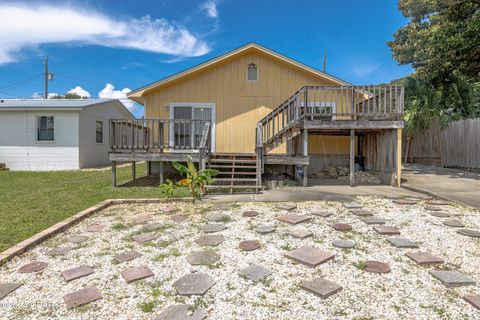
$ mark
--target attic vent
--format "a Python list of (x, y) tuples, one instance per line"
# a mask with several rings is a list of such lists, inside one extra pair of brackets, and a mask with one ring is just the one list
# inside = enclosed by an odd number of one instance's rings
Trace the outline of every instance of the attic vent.
[(247, 81), (257, 81), (258, 79), (258, 68), (256, 64), (252, 63), (249, 63), (247, 67)]

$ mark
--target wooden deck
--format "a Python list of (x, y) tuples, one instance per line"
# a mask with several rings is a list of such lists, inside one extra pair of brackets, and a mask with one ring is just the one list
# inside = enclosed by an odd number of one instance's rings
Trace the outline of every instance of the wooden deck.
[[(289, 98), (258, 122), (257, 127), (256, 141), (257, 155), (261, 162), (262, 172), (264, 165), (272, 162), (287, 163), (289, 159), (298, 164), (302, 158), (308, 159), (308, 134), (338, 135), (348, 135), (350, 139), (350, 186), (355, 185), (354, 171), (355, 163), (355, 149), (359, 152), (365, 152), (368, 164), (372, 170), (378, 169), (391, 171), (395, 177), (396, 185), (400, 187), (401, 175), (401, 131), (404, 126), (402, 119), (404, 108), (404, 86), (389, 85), (379, 86), (306, 86), (301, 88)], [(269, 151), (285, 143), (287, 144), (287, 154), (283, 157), (277, 156), (269, 159)], [(304, 186), (307, 186), (308, 163), (303, 164)], [(361, 147), (355, 137), (362, 137), (363, 144)]]
[[(401, 176), (401, 131), (404, 126), (402, 119), (404, 107), (404, 86), (385, 85), (387, 86), (305, 86), (300, 89), (257, 123), (256, 136), (256, 149), (254, 154), (232, 154), (233, 157), (250, 156), (255, 160), (257, 187), (261, 186), (261, 178), (265, 165), (282, 165), (303, 166), (303, 185), (307, 185), (308, 168), (310, 161), (308, 150), (308, 136), (312, 134), (349, 136), (350, 162), (350, 185), (354, 185), (355, 150), (365, 157), (368, 169), (391, 172), (399, 187)], [(139, 161), (160, 162), (163, 169), (163, 162), (186, 161), (188, 154), (198, 163), (200, 168), (205, 168), (210, 159), (222, 156), (229, 161), (229, 156), (224, 154), (212, 154), (210, 146), (211, 125), (210, 121), (153, 119), (129, 120), (110, 120), (110, 129), (111, 151), (109, 155), (112, 165), (112, 183), (116, 185), (115, 168), (117, 162), (134, 162)], [(270, 154), (269, 151), (282, 144), (287, 144), (287, 154)]]
[(399, 120), (364, 120), (366, 119), (358, 120), (331, 120), (327, 121), (323, 120), (311, 120), (305, 119), (301, 121), (301, 128), (308, 130), (348, 130), (352, 129), (359, 130), (366, 130), (389, 129), (396, 129), (404, 127), (404, 122)]
[(194, 162), (199, 162), (199, 151), (183, 152), (134, 152), (120, 152), (110, 152), (109, 157), (110, 161), (122, 162), (143, 161), (162, 161), (167, 162), (174, 161), (185, 162), (187, 158), (189, 154)]
[[(186, 161), (188, 156), (191, 156), (193, 161), (199, 163), (199, 167), (203, 169), (206, 165), (210, 151), (210, 145), (211, 125), (210, 121), (196, 120), (141, 119), (134, 120), (116, 119), (110, 120), (110, 147), (109, 158), (112, 163), (112, 185), (116, 187), (116, 166), (117, 162), (132, 162), (132, 178), (135, 179), (135, 163), (139, 161), (148, 161), (148, 175), (151, 167), (150, 162), (166, 162), (177, 161), (182, 162)], [(163, 178), (163, 171), (161, 174)]]

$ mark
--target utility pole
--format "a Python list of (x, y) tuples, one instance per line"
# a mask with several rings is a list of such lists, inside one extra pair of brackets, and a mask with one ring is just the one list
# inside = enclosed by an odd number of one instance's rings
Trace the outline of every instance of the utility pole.
[(49, 81), (53, 80), (53, 73), (51, 73), (49, 72), (48, 63), (48, 56), (46, 56), (44, 63), (44, 99), (48, 99), (48, 81)]

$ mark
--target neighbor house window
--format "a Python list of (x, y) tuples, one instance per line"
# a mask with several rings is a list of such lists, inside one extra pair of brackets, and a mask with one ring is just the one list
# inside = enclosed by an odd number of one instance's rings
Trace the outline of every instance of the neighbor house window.
[(37, 117), (37, 141), (54, 141), (54, 117), (52, 116), (41, 116)]
[(103, 143), (103, 122), (101, 121), (96, 121), (96, 142), (99, 143)]
[(250, 81), (257, 81), (258, 79), (258, 68), (256, 64), (252, 63), (247, 66), (247, 80)]

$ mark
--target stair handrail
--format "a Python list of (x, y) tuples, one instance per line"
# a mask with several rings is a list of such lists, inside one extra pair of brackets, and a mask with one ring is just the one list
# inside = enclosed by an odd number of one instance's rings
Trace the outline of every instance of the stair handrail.
[(268, 114), (257, 122), (260, 123), (265, 123), (268, 119), (270, 117), (276, 113), (278, 113), (280, 109), (285, 108), (288, 104), (290, 102), (296, 99), (307, 87), (308, 86), (303, 86), (288, 98), (282, 102), (279, 106), (274, 109)]
[(292, 126), (303, 118), (303, 112), (300, 107), (299, 100), (307, 96), (308, 86), (303, 86), (263, 118), (257, 123), (257, 142), (264, 144), (275, 138), (278, 133)]

